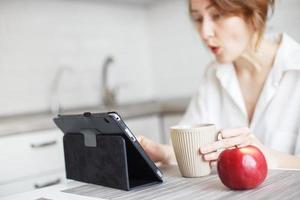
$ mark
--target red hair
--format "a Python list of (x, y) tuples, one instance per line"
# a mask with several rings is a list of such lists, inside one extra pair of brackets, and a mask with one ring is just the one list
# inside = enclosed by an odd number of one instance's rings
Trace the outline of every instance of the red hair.
[[(267, 18), (268, 18), (269, 8), (273, 12), (275, 4), (275, 0), (211, 0), (211, 2), (217, 9), (221, 11), (227, 15), (241, 15), (258, 33), (259, 38), (258, 39), (258, 43), (262, 37), (265, 30)], [(189, 8), (191, 12), (191, 4), (190, 0), (189, 1)]]

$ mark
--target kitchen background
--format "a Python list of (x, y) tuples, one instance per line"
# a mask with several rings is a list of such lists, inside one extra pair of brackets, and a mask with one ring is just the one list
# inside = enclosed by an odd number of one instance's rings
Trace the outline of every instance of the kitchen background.
[[(125, 116), (125, 120), (134, 133), (143, 134), (157, 141), (168, 143), (168, 128), (178, 122), (191, 97), (197, 90), (204, 67), (212, 58), (202, 44), (199, 37), (189, 19), (185, 0), (0, 0), (0, 158), (0, 196), (29, 190), (65, 181), (61, 141), (62, 134), (54, 126), (50, 118), (60, 112), (74, 112), (89, 109), (93, 111), (107, 110), (103, 106), (103, 86), (115, 92), (118, 111)], [(268, 26), (268, 31), (285, 32), (300, 42), (299, 0), (278, 0), (275, 12)], [(107, 74), (104, 69), (109, 57), (113, 62), (107, 64)]]

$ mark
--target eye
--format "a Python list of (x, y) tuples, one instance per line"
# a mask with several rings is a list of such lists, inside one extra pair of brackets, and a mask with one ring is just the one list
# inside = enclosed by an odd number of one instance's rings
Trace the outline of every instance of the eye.
[(224, 14), (222, 13), (214, 13), (216, 14), (212, 14), (212, 19), (214, 20), (218, 20), (224, 17)]
[(219, 14), (216, 14), (212, 15), (212, 17), (215, 21), (216, 20), (220, 18), (220, 15)]
[(201, 17), (202, 18), (198, 18), (196, 21), (196, 22), (201, 23), (203, 22), (203, 18)]
[(198, 23), (202, 23), (203, 21), (203, 17), (197, 17), (193, 19), (194, 21)]

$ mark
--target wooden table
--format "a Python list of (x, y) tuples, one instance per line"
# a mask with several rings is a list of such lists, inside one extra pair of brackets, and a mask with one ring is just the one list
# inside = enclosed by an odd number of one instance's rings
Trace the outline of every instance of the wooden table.
[(236, 199), (254, 199), (270, 199), (275, 200), (300, 199), (300, 170), (285, 170), (279, 169), (269, 170), (267, 179), (258, 187), (252, 190), (236, 191), (230, 190), (221, 183), (215, 170), (208, 176), (200, 178), (185, 178), (181, 177), (177, 166), (165, 166), (161, 167), (165, 175), (163, 184), (161, 184), (145, 187), (138, 188), (128, 192), (100, 186), (71, 181), (67, 184), (63, 184), (42, 189), (32, 192), (4, 198), (5, 200), (12, 199), (36, 199), (40, 198), (51, 199), (82, 199), (86, 200), (97, 199), (120, 199), (136, 200), (159, 199), (163, 200), (184, 199), (207, 199), (211, 200), (216, 199), (231, 199), (229, 200)]

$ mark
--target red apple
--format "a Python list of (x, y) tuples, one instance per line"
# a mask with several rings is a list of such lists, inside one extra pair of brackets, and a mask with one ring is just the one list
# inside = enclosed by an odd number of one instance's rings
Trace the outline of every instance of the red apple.
[(237, 190), (241, 190), (250, 189), (254, 188), (261, 184), (265, 179), (267, 175), (268, 169), (266, 160), (262, 152), (255, 146), (250, 145), (245, 147), (238, 147), (224, 150), (219, 156), (217, 164), (217, 169), (219, 177), (224, 185), (231, 189)]

